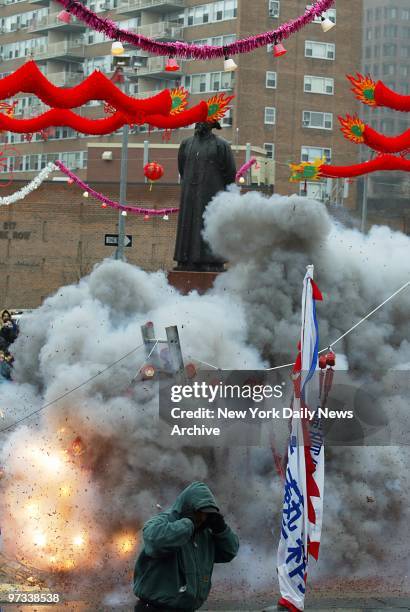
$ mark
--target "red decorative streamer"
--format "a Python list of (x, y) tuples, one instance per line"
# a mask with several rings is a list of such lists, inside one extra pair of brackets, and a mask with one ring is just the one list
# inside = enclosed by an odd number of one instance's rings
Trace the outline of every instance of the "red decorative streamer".
[(383, 153), (400, 153), (410, 150), (410, 129), (397, 136), (386, 136), (378, 132), (368, 125), (362, 122), (358, 116), (353, 116), (347, 115), (346, 118), (340, 116), (339, 120), (342, 126), (341, 129), (346, 139), (357, 144), (364, 144), (376, 151)]
[(126, 95), (109, 79), (99, 71), (94, 72), (79, 84), (71, 88), (60, 88), (51, 83), (43, 74), (34, 61), (30, 60), (11, 74), (0, 80), (0, 99), (10, 98), (19, 93), (27, 93), (36, 95), (41, 101), (52, 108), (69, 109), (80, 107), (92, 100), (102, 100), (119, 111), (131, 114), (135, 113), (147, 115), (158, 114), (167, 115), (171, 112), (172, 106), (171, 91), (165, 90), (150, 98), (138, 99)]
[(365, 144), (374, 150), (385, 153), (399, 153), (410, 149), (410, 129), (409, 129), (400, 135), (393, 137), (386, 136), (376, 131), (368, 125), (366, 125), (363, 135)]
[(410, 96), (401, 95), (395, 92), (386, 86), (382, 81), (377, 81), (375, 89), (375, 99), (377, 106), (386, 107), (396, 110), (404, 112), (410, 112)]
[(390, 89), (381, 81), (375, 82), (369, 75), (365, 76), (359, 73), (355, 77), (349, 74), (347, 77), (353, 85), (352, 91), (361, 102), (370, 106), (374, 106), (385, 107), (404, 112), (410, 112), (410, 96), (399, 94)]
[(401, 171), (410, 172), (410, 161), (401, 157), (397, 157), (392, 155), (380, 155), (374, 159), (359, 164), (347, 166), (343, 166), (321, 165), (319, 168), (319, 177), (338, 178), (343, 178), (356, 177), (378, 171)]
[(225, 46), (197, 45), (180, 41), (174, 42), (161, 42), (145, 36), (120, 28), (118, 24), (108, 19), (100, 17), (77, 0), (57, 0), (67, 11), (96, 31), (104, 33), (108, 38), (130, 44), (152, 54), (166, 56), (173, 56), (203, 60), (205, 59), (222, 58), (227, 55), (233, 55), (252, 52), (257, 49), (286, 39), (313, 21), (315, 17), (319, 17), (331, 7), (335, 0), (318, 0), (302, 15), (293, 20), (283, 24), (275, 30), (242, 39)]
[(16, 133), (31, 134), (51, 127), (66, 126), (84, 134), (95, 135), (103, 135), (112, 133), (119, 129), (126, 124), (138, 124), (147, 123), (151, 126), (161, 129), (174, 129), (187, 126), (197, 122), (206, 122), (208, 111), (208, 105), (204, 101), (190, 109), (176, 115), (143, 115), (133, 116), (117, 111), (111, 116), (100, 119), (90, 119), (79, 115), (70, 110), (64, 109), (52, 109), (36, 117), (27, 119), (19, 119), (11, 118), (0, 113), (0, 130), (5, 130)]
[(79, 186), (82, 190), (87, 192), (94, 198), (100, 201), (104, 204), (113, 208), (135, 214), (141, 214), (151, 216), (162, 216), (178, 212), (179, 208), (171, 207), (159, 209), (155, 209), (131, 206), (123, 206), (118, 202), (113, 200), (94, 190), (64, 165), (61, 161), (57, 160), (54, 163), (70, 180)]

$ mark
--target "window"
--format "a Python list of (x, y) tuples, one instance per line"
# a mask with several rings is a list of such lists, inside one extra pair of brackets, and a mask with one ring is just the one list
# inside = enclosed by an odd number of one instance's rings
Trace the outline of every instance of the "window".
[[(236, 18), (237, 14), (237, 0), (218, 0), (218, 1), (189, 8), (185, 11), (183, 21), (185, 26), (192, 26)], [(182, 22), (182, 17), (178, 20)]]
[(233, 120), (232, 109), (229, 109), (229, 110), (221, 120), (220, 123), (222, 127), (232, 127), (233, 123)]
[(270, 88), (274, 89), (276, 88), (277, 78), (277, 73), (275, 72), (267, 71), (266, 74), (266, 88)]
[(410, 48), (409, 46), (401, 45), (399, 49), (399, 51), (400, 57), (405, 58), (409, 58), (410, 56)]
[(87, 164), (87, 151), (77, 151), (73, 152), (69, 152), (42, 154), (38, 154), (24, 155), (17, 158), (11, 156), (7, 158), (8, 170), (13, 170), (17, 172), (37, 171), (45, 167), (49, 162), (53, 162), (59, 159), (72, 170), (86, 168)]
[(382, 15), (382, 9), (383, 8), (379, 7), (375, 9), (375, 18), (376, 20), (380, 20)]
[(278, 0), (269, 0), (269, 16), (273, 18), (279, 18), (280, 14), (280, 1)]
[(265, 125), (275, 125), (276, 121), (276, 108), (274, 107), (265, 107), (264, 120)]
[[(322, 15), (316, 16), (313, 21), (315, 23), (321, 23), (322, 19), (321, 20), (322, 16), (326, 17), (335, 23), (336, 23), (336, 9), (329, 9), (323, 13), (322, 14)], [(305, 7), (308, 8), (308, 9), (312, 7), (312, 4), (309, 4)]]
[(403, 9), (401, 15), (401, 19), (406, 20), (410, 20), (410, 10), (408, 9)]
[(302, 126), (307, 128), (320, 129), (333, 130), (333, 114), (329, 113), (313, 111), (303, 111), (302, 120)]
[(190, 89), (191, 93), (202, 93), (206, 91), (206, 73), (202, 74), (192, 75), (191, 79), (191, 84)]
[(400, 76), (405, 77), (406, 77), (410, 76), (410, 66), (406, 65), (402, 65), (400, 66), (399, 67), (399, 72)]
[(331, 161), (331, 149), (329, 148), (314, 147), (306, 146), (302, 146), (301, 151), (301, 161), (309, 162), (313, 162), (317, 159), (325, 159), (327, 164)]
[(211, 92), (225, 91), (233, 89), (234, 85), (234, 73), (232, 72), (226, 73), (222, 71), (217, 72), (196, 74), (190, 75), (185, 75), (184, 86), (189, 89), (192, 94), (198, 93)]
[(335, 43), (327, 43), (312, 41), (305, 41), (305, 56), (314, 58), (330, 60), (335, 60)]
[(210, 85), (208, 91), (214, 92), (223, 91), (229, 90), (233, 88), (233, 72), (228, 73), (222, 72), (216, 72), (214, 73), (210, 73)]
[(275, 153), (275, 144), (273, 143), (264, 143), (264, 148), (267, 154), (267, 158), (270, 159), (274, 159)]
[(393, 25), (389, 24), (390, 25), (385, 25), (383, 30), (385, 38), (386, 37), (396, 38), (398, 35), (398, 29), (397, 25)]
[(391, 57), (392, 57), (396, 56), (397, 52), (397, 45), (393, 43), (389, 43), (391, 44), (384, 44), (383, 47), (383, 52), (384, 56)]
[(304, 92), (332, 95), (334, 94), (334, 79), (330, 78), (311, 76), (304, 76)]
[(305, 187), (305, 181), (300, 184), (300, 195), (302, 195), (314, 199), (322, 201), (325, 199), (326, 191), (326, 183), (322, 182), (306, 182), (306, 190)]
[(384, 10), (384, 15), (385, 19), (397, 19), (398, 15), (398, 9), (396, 8), (387, 8), (387, 6)]
[(366, 40), (372, 40), (372, 28), (370, 27), (366, 29)]
[(394, 131), (394, 120), (392, 119), (383, 119), (381, 122), (381, 128), (384, 133), (393, 133)]
[(396, 69), (396, 65), (394, 64), (386, 64), (384, 65), (383, 66), (383, 75), (395, 75)]
[(372, 20), (373, 10), (371, 9), (367, 9), (366, 14), (367, 21), (371, 21)]

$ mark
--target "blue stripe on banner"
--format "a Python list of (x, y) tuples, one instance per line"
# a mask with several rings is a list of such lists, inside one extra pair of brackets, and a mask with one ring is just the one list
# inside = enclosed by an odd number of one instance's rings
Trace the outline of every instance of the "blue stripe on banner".
[(315, 343), (312, 360), (309, 372), (306, 378), (301, 392), (301, 397), (304, 401), (304, 394), (306, 385), (310, 381), (313, 376), (316, 369), (317, 361), (318, 361), (319, 337), (318, 324), (316, 312), (316, 302), (313, 298), (313, 317), (315, 328), (316, 334), (316, 338)]

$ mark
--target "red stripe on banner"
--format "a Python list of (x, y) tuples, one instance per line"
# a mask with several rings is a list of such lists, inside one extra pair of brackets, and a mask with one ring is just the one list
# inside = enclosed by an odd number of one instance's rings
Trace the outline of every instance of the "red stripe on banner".
[(315, 558), (317, 562), (319, 556), (319, 552), (320, 542), (309, 542), (308, 547), (308, 554)]
[(310, 446), (305, 446), (304, 449), (305, 454), (306, 474), (306, 481), (308, 504), (308, 518), (311, 523), (316, 524), (316, 516), (311, 497), (320, 497), (320, 491), (317, 484), (314, 479), (313, 475), (316, 469), (311, 456)]
[(290, 602), (284, 598), (280, 598), (278, 602), (278, 605), (285, 607), (292, 612), (303, 612), (303, 611), (296, 607)]
[(310, 280), (312, 287), (312, 296), (314, 300), (321, 301), (323, 300), (323, 297), (321, 292), (316, 283), (311, 279)]

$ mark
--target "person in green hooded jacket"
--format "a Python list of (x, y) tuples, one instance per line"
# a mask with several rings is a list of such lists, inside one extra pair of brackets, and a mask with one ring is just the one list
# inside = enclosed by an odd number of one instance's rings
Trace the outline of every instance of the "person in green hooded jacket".
[(134, 572), (134, 593), (139, 599), (135, 608), (135, 612), (179, 611), (192, 612), (200, 608), (209, 595), (214, 563), (226, 563), (235, 558), (239, 548), (239, 538), (226, 523), (208, 486), (200, 482), (194, 482), (182, 491), (171, 508), (149, 519), (143, 527), (143, 548), (137, 560)]

